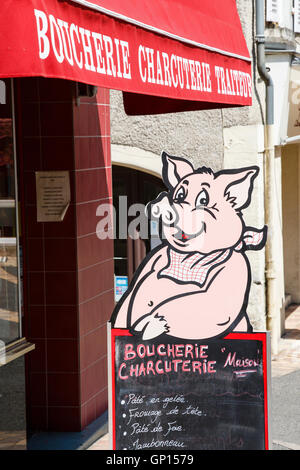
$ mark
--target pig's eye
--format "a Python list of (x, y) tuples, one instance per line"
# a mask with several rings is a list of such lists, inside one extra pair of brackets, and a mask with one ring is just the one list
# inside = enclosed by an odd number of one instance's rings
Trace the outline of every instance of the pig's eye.
[(184, 201), (186, 197), (186, 193), (184, 188), (182, 185), (177, 191), (174, 197), (174, 202), (179, 203)]
[(198, 195), (195, 203), (196, 207), (203, 206), (207, 206), (209, 203), (209, 196), (206, 190), (204, 188)]

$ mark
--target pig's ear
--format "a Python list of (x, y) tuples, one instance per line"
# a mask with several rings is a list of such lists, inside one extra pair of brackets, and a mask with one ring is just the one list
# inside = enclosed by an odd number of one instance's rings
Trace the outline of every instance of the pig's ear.
[(164, 182), (169, 189), (174, 188), (183, 177), (194, 172), (194, 169), (191, 163), (187, 160), (183, 158), (168, 155), (166, 152), (162, 152), (162, 162), (163, 166), (162, 171), (162, 177)]
[(224, 191), (224, 195), (232, 204), (235, 210), (241, 210), (246, 207), (250, 204), (252, 192), (253, 190), (254, 180), (257, 176), (259, 172), (259, 168), (256, 166), (245, 168), (242, 169), (227, 171), (228, 170), (221, 171), (219, 177), (224, 180), (225, 189)]

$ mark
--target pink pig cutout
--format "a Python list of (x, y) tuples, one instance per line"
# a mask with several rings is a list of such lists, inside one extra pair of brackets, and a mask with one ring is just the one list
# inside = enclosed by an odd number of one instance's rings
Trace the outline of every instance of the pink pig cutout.
[(116, 306), (111, 318), (113, 328), (127, 328), (134, 334), (141, 335), (143, 340), (149, 340), (164, 334), (183, 339), (199, 340), (226, 336), (229, 332), (252, 332), (252, 327), (246, 312), (251, 282), (251, 269), (245, 250), (261, 250), (266, 243), (267, 231), (266, 226), (261, 230), (251, 227), (246, 227), (243, 219), (242, 210), (250, 204), (254, 180), (259, 172), (259, 168), (255, 166), (240, 169), (224, 170), (214, 173), (210, 168), (202, 167), (195, 170), (190, 162), (185, 159), (169, 155), (163, 151), (162, 155), (163, 169), (162, 176), (168, 191), (162, 193), (147, 206), (148, 215), (159, 220), (161, 244), (149, 252), (137, 270), (127, 291)]

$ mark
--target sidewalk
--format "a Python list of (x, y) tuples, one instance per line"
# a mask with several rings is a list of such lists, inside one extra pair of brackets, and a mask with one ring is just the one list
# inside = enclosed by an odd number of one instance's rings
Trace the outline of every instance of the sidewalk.
[[(271, 424), (273, 445), (273, 450), (300, 450), (300, 305), (290, 305), (286, 311), (285, 334), (281, 339), (279, 343), (279, 351), (277, 355), (272, 358), (271, 366), (272, 382), (272, 400), (271, 404), (272, 414)], [(109, 435), (106, 434), (90, 446), (87, 450), (109, 450)]]
[(272, 359), (272, 377), (279, 377), (300, 370), (300, 306), (291, 304), (286, 311), (285, 334), (281, 339), (279, 345), (279, 352), (277, 356)]
[(272, 361), (272, 428), (273, 450), (300, 450), (300, 407), (299, 403), (300, 395), (300, 305), (290, 305), (286, 311), (285, 334), (280, 341), (278, 355)]

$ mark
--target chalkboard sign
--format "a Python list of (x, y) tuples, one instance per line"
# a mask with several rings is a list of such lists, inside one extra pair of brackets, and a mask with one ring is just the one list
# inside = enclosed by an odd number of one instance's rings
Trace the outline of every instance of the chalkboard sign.
[(198, 341), (176, 339), (166, 335), (153, 340), (143, 341), (139, 336), (132, 336), (127, 329), (109, 329), (110, 427), (113, 450), (175, 450), (179, 451), (196, 450), (262, 450), (269, 449), (270, 435), (268, 423), (268, 382), (269, 340), (268, 333), (233, 333), (221, 339)]

